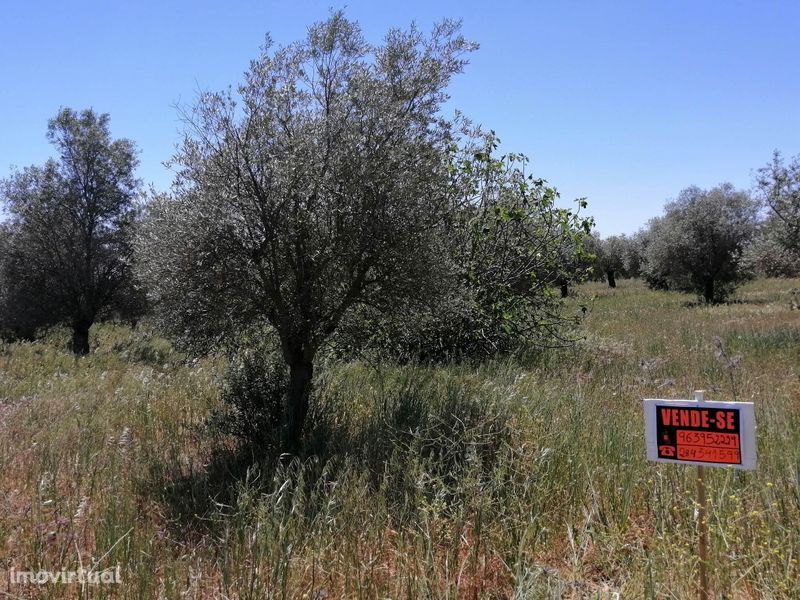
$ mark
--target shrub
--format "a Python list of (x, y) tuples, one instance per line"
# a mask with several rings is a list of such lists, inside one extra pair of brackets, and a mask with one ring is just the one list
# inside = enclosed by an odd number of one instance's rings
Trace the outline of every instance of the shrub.
[(225, 408), (214, 413), (211, 420), (212, 428), (226, 435), (230, 435), (242, 442), (268, 452), (274, 450), (281, 441), (281, 425), (286, 393), (288, 388), (288, 370), (284, 363), (270, 351), (262, 347), (242, 349), (230, 362), (225, 378), (221, 397)]
[(136, 328), (125, 340), (113, 344), (113, 351), (119, 353), (121, 357), (130, 362), (147, 364), (155, 367), (159, 367), (170, 362), (172, 355), (172, 349), (170, 344), (165, 340), (156, 338), (149, 333)]

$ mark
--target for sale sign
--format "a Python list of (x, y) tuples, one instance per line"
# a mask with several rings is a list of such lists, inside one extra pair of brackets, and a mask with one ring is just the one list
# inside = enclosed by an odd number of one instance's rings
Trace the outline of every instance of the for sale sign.
[(702, 402), (686, 400), (672, 400), (646, 399), (644, 403), (648, 460), (714, 466), (731, 466), (742, 469), (756, 469), (756, 443), (753, 404), (741, 402)]

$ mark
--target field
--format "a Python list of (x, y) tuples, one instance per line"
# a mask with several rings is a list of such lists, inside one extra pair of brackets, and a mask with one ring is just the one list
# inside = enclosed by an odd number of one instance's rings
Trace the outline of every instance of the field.
[[(800, 587), (800, 311), (791, 309), (791, 289), (800, 287), (800, 280), (761, 280), (743, 287), (736, 302), (715, 307), (695, 306), (689, 296), (648, 290), (638, 281), (623, 281), (615, 291), (594, 283), (577, 290), (589, 303), (585, 339), (572, 349), (549, 352), (524, 362), (431, 368), (328, 364), (322, 368), (307, 458), (256, 460), (202, 426), (217, 405), (225, 366), (221, 360), (186, 361), (163, 341), (120, 326), (104, 325), (92, 329), (95, 351), (77, 360), (66, 350), (66, 335), (56, 330), (43, 342), (0, 346), (0, 572), (0, 593), (10, 598), (616, 598), (686, 598), (694, 595), (696, 531), (695, 468), (645, 462), (641, 402), (642, 397), (689, 398), (694, 389), (705, 388), (707, 399), (754, 400), (758, 426), (758, 471), (712, 470), (709, 481), (713, 598), (799, 598)], [(122, 584), (10, 584), (11, 571), (100, 569), (118, 567)]]

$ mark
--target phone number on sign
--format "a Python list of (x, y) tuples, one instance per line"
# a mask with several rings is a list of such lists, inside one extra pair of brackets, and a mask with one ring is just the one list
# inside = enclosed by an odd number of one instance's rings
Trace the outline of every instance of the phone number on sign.
[(684, 446), (678, 445), (677, 450), (677, 458), (680, 460), (687, 460), (703, 462), (723, 463), (730, 464), (741, 464), (741, 460), (739, 450), (734, 448), (714, 448), (699, 446)]
[(677, 443), (681, 445), (704, 446), (718, 448), (722, 448), (739, 449), (739, 434), (734, 434), (720, 433), (686, 430), (677, 430)]

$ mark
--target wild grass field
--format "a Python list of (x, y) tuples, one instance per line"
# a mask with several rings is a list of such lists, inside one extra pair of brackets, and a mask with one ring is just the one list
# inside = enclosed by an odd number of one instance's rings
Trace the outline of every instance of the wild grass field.
[(800, 280), (761, 280), (742, 287), (736, 302), (712, 307), (693, 305), (691, 296), (647, 290), (639, 281), (623, 281), (615, 291), (594, 283), (577, 290), (589, 303), (584, 340), (573, 349), (550, 352), (531, 361), (428, 368), (366, 364), (324, 365), (319, 378), (308, 448), (316, 457), (262, 459), (237, 452), (231, 441), (209, 434), (203, 424), (217, 406), (225, 366), (221, 360), (188, 361), (163, 341), (120, 326), (104, 325), (92, 329), (94, 351), (87, 357), (75, 360), (58, 331), (42, 342), (0, 347), (0, 572), (120, 567), (121, 585), (15, 585), (0, 577), (0, 595), (12, 598), (614, 598), (686, 598), (694, 596), (696, 557), (695, 468), (648, 463), (644, 458), (642, 397), (690, 398), (693, 389), (704, 388), (708, 400), (753, 400), (758, 424), (758, 471), (709, 470), (712, 583), (714, 598), (799, 598), (800, 589), (800, 311), (791, 309), (791, 289), (800, 287)]

